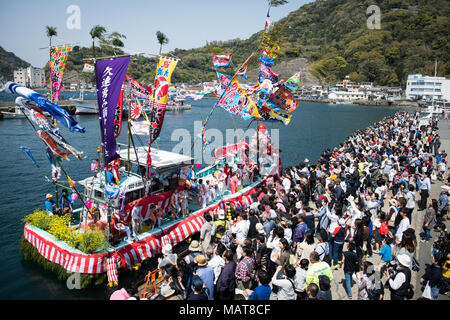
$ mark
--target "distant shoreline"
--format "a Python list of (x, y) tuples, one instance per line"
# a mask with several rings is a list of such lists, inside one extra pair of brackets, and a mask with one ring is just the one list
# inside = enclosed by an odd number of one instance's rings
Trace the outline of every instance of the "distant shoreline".
[[(419, 109), (422, 108), (416, 103), (403, 100), (399, 100), (401, 101), (405, 103), (405, 104), (400, 103), (396, 103), (394, 100), (391, 104), (387, 103), (389, 102), (379, 103), (379, 101), (364, 101), (366, 102), (358, 101), (352, 101), (341, 103), (343, 104), (350, 105), (371, 106), (390, 107), (395, 107)], [(300, 103), (305, 102), (317, 103), (330, 104), (336, 104), (332, 102), (334, 102), (335, 101), (326, 99), (322, 100), (310, 99), (298, 99), (296, 100)]]

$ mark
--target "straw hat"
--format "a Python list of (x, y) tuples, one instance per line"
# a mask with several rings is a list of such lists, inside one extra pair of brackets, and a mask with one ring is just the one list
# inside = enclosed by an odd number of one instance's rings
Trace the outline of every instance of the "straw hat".
[(191, 251), (200, 251), (200, 245), (198, 241), (197, 240), (193, 240), (189, 246), (188, 250), (189, 249)]
[(168, 285), (163, 285), (161, 289), (160, 294), (165, 297), (168, 297), (174, 294), (175, 292), (175, 290)]
[(396, 206), (397, 206), (398, 203), (397, 202), (395, 199), (390, 199), (389, 202), (389, 204)]
[(53, 195), (49, 193), (49, 194), (46, 195), (46, 198), (52, 198), (53, 196)]
[(397, 259), (400, 264), (409, 268), (410, 270), (412, 267), (412, 262), (411, 257), (406, 254), (401, 254), (397, 256)]
[(207, 264), (206, 257), (202, 254), (197, 255), (194, 259), (194, 263), (195, 263), (200, 267), (205, 266)]

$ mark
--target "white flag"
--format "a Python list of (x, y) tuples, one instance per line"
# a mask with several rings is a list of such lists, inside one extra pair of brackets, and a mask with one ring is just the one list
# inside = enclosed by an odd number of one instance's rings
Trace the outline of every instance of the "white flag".
[(130, 122), (132, 126), (131, 128), (133, 133), (139, 135), (149, 135), (149, 128), (150, 126), (148, 122), (146, 121), (135, 121), (131, 120)]

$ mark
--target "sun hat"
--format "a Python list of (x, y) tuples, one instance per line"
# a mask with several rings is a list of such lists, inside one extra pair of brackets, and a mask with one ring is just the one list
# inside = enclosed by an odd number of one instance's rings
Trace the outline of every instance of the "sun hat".
[(398, 204), (396, 200), (395, 199), (391, 199), (390, 198), (389, 203), (395, 206)]
[(52, 198), (53, 196), (53, 195), (49, 193), (49, 194), (46, 195), (46, 198)]
[(169, 286), (171, 285), (165, 285), (161, 287), (161, 289), (160, 294), (165, 297), (168, 297), (175, 293), (175, 291), (174, 289)]
[(188, 250), (189, 249), (191, 251), (200, 251), (200, 245), (198, 241), (197, 240), (193, 240), (189, 246)]
[(167, 255), (171, 253), (172, 251), (172, 245), (168, 243), (164, 245), (162, 249), (162, 251), (163, 255)]
[(194, 264), (195, 262), (198, 266), (202, 267), (200, 266), (205, 266), (207, 264), (206, 257), (202, 254), (197, 255), (194, 259)]
[(397, 256), (397, 258), (398, 262), (402, 265), (409, 268), (410, 270), (412, 267), (412, 262), (411, 257), (406, 254), (401, 254)]

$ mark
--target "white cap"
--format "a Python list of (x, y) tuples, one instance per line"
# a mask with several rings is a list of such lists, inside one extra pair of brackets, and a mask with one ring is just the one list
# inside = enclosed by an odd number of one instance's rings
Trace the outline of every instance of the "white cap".
[(411, 257), (406, 254), (401, 254), (397, 256), (397, 258), (398, 262), (402, 265), (409, 268), (410, 270), (412, 267), (412, 262)]

